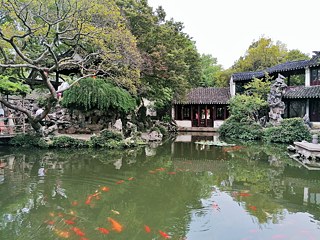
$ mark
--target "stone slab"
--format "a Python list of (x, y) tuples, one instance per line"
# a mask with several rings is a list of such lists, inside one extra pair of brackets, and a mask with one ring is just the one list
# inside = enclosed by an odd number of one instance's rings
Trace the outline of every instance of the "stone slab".
[(313, 152), (319, 152), (320, 154), (320, 144), (315, 144), (307, 142), (294, 142), (294, 145), (307, 150)]

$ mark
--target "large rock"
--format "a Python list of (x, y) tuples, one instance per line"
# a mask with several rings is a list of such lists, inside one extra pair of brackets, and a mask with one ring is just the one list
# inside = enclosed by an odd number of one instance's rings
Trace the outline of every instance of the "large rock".
[(87, 127), (87, 128), (93, 132), (98, 132), (102, 130), (104, 128), (103, 125), (97, 124), (90, 124), (85, 126)]
[(68, 128), (66, 131), (67, 134), (75, 134), (76, 132), (76, 131), (75, 127), (71, 126), (73, 127)]
[(116, 120), (115, 124), (112, 126), (117, 130), (122, 131), (122, 123), (121, 119), (117, 119), (119, 120)]
[(154, 141), (161, 141), (163, 137), (163, 136), (160, 132), (154, 131), (153, 131), (149, 133), (142, 133), (141, 138), (144, 140), (149, 141), (147, 142)]

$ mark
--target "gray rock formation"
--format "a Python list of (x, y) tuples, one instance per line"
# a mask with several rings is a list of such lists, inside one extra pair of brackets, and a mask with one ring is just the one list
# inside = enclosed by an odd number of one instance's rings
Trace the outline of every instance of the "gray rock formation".
[(284, 114), (285, 106), (284, 102), (282, 101), (282, 97), (285, 92), (285, 90), (287, 86), (284, 82), (285, 77), (280, 74), (278, 74), (278, 76), (275, 81), (271, 86), (270, 94), (268, 94), (268, 97), (267, 101), (269, 105), (270, 109), (269, 114), (269, 122), (273, 125), (279, 125), (282, 119), (282, 114)]

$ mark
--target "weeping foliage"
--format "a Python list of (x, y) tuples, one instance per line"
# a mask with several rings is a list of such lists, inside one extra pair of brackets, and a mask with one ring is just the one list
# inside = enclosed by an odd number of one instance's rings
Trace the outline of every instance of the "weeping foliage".
[(80, 80), (78, 85), (72, 86), (71, 88), (64, 92), (62, 103), (63, 106), (68, 108), (88, 111), (89, 110), (98, 109), (98, 110), (106, 112), (111, 110), (115, 110), (121, 113), (128, 113), (136, 107), (136, 100), (125, 90), (115, 86), (105, 80), (101, 79), (86, 78)]

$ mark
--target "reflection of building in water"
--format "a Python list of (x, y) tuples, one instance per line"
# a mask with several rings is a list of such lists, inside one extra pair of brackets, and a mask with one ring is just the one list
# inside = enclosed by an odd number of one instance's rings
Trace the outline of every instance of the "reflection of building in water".
[(320, 205), (320, 193), (319, 189), (317, 192), (315, 189), (309, 189), (308, 187), (304, 187), (304, 194), (303, 199), (304, 203), (309, 203), (313, 204)]
[[(319, 189), (320, 181), (320, 176), (318, 171), (309, 171), (305, 169), (299, 168), (290, 167), (286, 167), (284, 174), (284, 184), (287, 188), (285, 196), (289, 200), (298, 204), (304, 203), (302, 204), (309, 206), (316, 205), (320, 206), (320, 187)], [(318, 218), (320, 218), (320, 214), (318, 214)]]
[[(218, 133), (206, 132), (189, 132), (185, 133), (181, 132), (177, 136), (175, 140), (171, 146), (171, 150), (173, 157), (183, 158), (186, 156), (192, 156), (192, 158), (203, 159), (216, 159), (215, 157), (220, 158), (218, 152), (221, 152), (221, 149), (218, 149), (213, 146), (205, 145), (201, 145), (195, 144), (195, 142), (202, 141), (219, 141)], [(199, 151), (203, 151), (202, 153)]]
[(175, 142), (188, 142), (205, 141), (218, 141), (219, 139), (219, 134), (210, 132), (179, 132), (179, 133), (176, 137)]

